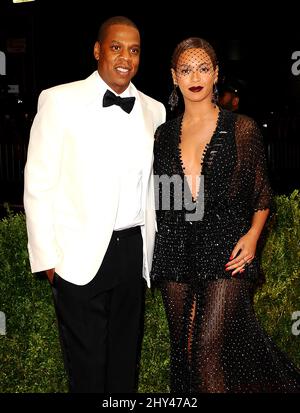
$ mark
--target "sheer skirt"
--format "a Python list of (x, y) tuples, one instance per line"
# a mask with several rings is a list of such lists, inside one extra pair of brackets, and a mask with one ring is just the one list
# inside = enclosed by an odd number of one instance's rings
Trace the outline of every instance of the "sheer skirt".
[(171, 354), (171, 392), (234, 393), (276, 392), (283, 393), (300, 392), (300, 375), (296, 368), (276, 346), (260, 325), (255, 315), (253, 305), (253, 283), (248, 280), (236, 279), (221, 279), (214, 281), (203, 282), (195, 287), (191, 284), (166, 281), (159, 283), (166, 311), (170, 332)]

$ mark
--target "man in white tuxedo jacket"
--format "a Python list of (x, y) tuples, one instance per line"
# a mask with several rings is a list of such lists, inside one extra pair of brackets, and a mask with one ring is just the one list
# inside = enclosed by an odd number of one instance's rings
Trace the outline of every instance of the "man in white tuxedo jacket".
[(138, 91), (131, 82), (138, 69), (140, 56), (140, 36), (136, 25), (126, 17), (119, 16), (108, 19), (101, 25), (93, 53), (98, 63), (98, 70), (84, 80), (57, 86), (43, 91), (39, 98), (38, 111), (32, 126), (25, 173), (24, 201), (27, 224), (29, 253), (32, 272), (45, 271), (52, 288), (66, 370), (68, 374), (70, 392), (134, 392), (136, 380), (135, 373), (136, 369), (143, 291), (142, 274), (149, 286), (149, 276), (156, 227), (152, 168), (154, 131), (165, 119), (165, 109), (162, 104)]

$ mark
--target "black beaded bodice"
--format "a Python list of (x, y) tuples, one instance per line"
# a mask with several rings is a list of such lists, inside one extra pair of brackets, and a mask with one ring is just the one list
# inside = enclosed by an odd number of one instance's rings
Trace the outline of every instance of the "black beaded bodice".
[[(258, 210), (269, 208), (272, 196), (267, 174), (266, 163), (261, 132), (253, 119), (221, 110), (218, 119), (216, 128), (204, 152), (202, 162), (202, 182), (204, 189), (194, 202), (187, 186), (179, 148), (183, 115), (162, 125), (156, 131), (154, 150), (154, 173), (157, 180), (163, 176), (180, 177), (182, 184), (182, 190), (178, 192), (178, 185), (170, 185), (170, 208), (162, 209), (164, 192), (161, 184), (157, 193), (157, 211), (158, 231), (156, 239), (152, 272), (152, 279), (169, 279), (178, 281), (214, 279), (231, 277), (224, 269), (237, 240), (249, 230), (253, 213)], [(258, 274), (258, 263), (255, 258), (243, 274), (243, 278), (256, 278)], [(185, 219), (201, 207), (205, 206), (202, 219)], [(181, 204), (182, 208), (177, 207)]]

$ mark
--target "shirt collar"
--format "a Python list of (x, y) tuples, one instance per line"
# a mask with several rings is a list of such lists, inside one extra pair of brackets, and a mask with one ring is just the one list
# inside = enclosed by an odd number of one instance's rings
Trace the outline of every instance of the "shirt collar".
[(130, 83), (124, 92), (123, 92), (119, 95), (113, 90), (109, 87), (101, 77), (98, 71), (94, 71), (97, 81), (100, 90), (103, 96), (107, 89), (111, 91), (113, 93), (121, 97), (136, 97), (135, 89), (131, 82)]

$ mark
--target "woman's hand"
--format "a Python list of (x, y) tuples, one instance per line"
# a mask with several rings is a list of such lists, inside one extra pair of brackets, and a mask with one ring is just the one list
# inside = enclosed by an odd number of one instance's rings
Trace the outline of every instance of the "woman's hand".
[(257, 241), (257, 237), (256, 233), (249, 230), (244, 236), (240, 238), (233, 250), (230, 258), (228, 259), (230, 260), (225, 266), (226, 271), (232, 271), (232, 276), (236, 275), (237, 273), (241, 273), (245, 271), (245, 266), (251, 263), (251, 262), (255, 256)]

